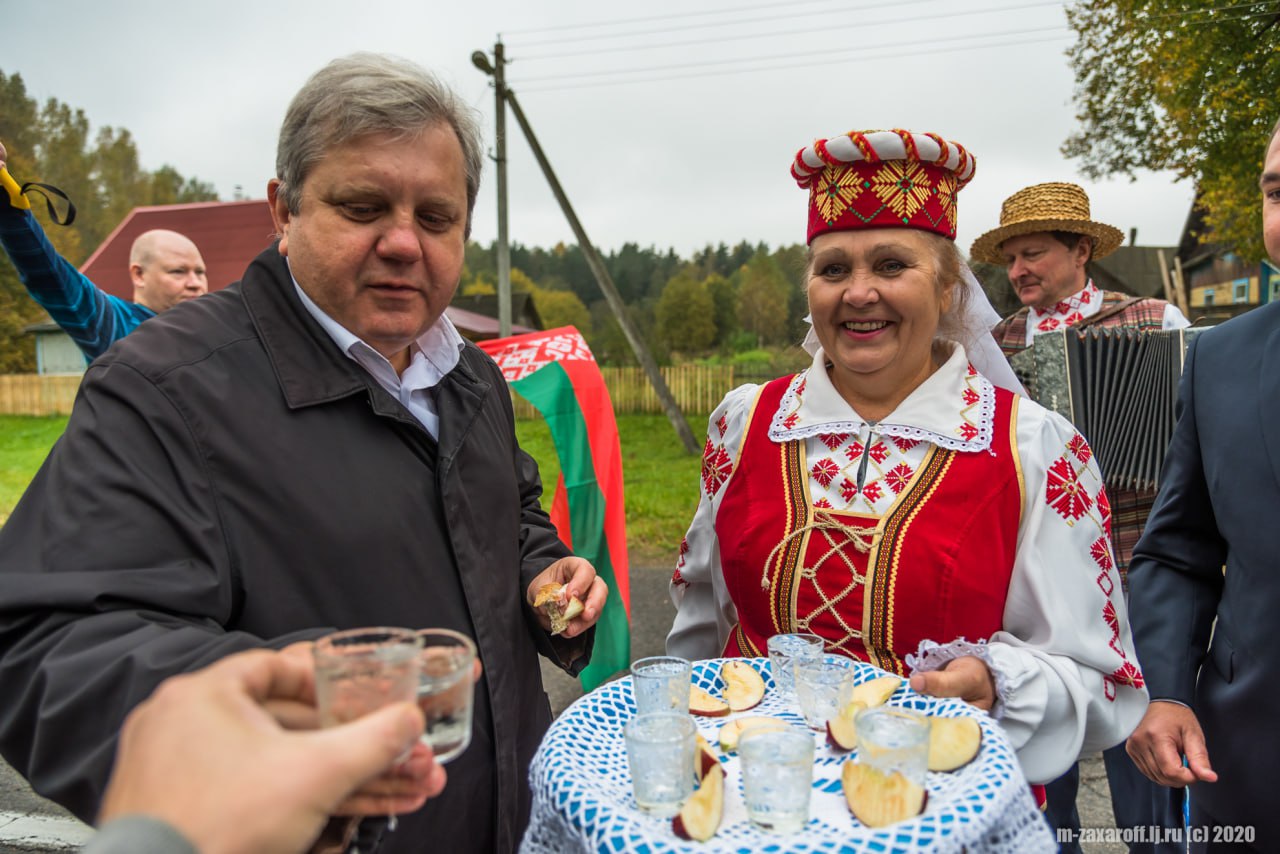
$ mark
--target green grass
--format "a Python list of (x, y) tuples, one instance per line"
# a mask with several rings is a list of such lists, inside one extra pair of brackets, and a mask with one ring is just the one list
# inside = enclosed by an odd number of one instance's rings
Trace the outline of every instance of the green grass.
[(7, 518), (46, 457), (53, 444), (61, 435), (67, 423), (66, 416), (41, 417), (0, 416), (0, 523)]
[[(623, 457), (628, 547), (633, 562), (658, 566), (673, 566), (679, 544), (698, 504), (700, 457), (686, 454), (665, 415), (619, 415), (618, 424)], [(6, 519), (66, 425), (66, 417), (0, 416), (0, 524)], [(517, 435), (523, 447), (538, 461), (545, 487), (543, 506), (548, 508), (560, 468), (546, 423), (540, 419), (517, 421)], [(701, 434), (707, 418), (691, 414), (687, 418), (696, 436)]]

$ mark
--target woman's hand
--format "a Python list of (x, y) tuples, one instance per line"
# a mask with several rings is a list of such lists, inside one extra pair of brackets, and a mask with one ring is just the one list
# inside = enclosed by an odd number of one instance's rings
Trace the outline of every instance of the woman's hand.
[(922, 694), (938, 697), (956, 697), (989, 713), (997, 698), (994, 676), (984, 661), (974, 656), (964, 656), (948, 662), (941, 670), (914, 673), (909, 680), (911, 689)]

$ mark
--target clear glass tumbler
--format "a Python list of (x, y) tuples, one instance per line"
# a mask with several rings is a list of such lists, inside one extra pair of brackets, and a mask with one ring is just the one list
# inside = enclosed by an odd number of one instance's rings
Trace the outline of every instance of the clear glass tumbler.
[(820, 659), (823, 654), (823, 639), (817, 635), (804, 633), (776, 634), (767, 640), (767, 649), (775, 685), (779, 691), (788, 694), (794, 693), (794, 663), (798, 661), (812, 661)]
[(353, 720), (384, 706), (399, 701), (414, 702), (418, 683), (420, 640), (411, 629), (379, 627), (346, 630), (330, 634), (316, 641), (312, 649), (315, 666), (317, 709), (322, 727), (333, 726)]
[(860, 711), (855, 720), (856, 724), (858, 761), (870, 765), (885, 774), (897, 771), (916, 784), (924, 786), (927, 772), (930, 723), (926, 716), (910, 710), (882, 706)]
[(842, 686), (853, 677), (852, 660), (842, 656), (827, 654), (814, 661), (795, 661), (795, 690), (798, 706), (808, 725), (814, 729), (825, 730), (827, 721), (838, 712), (838, 702)]
[(676, 814), (693, 789), (693, 766), (695, 746), (695, 725), (687, 713), (665, 711), (638, 715), (625, 724), (624, 734), (635, 799), (640, 809), (660, 818), (668, 818)]
[(417, 693), (418, 703), (424, 714), (425, 726), (422, 741), (430, 746), (438, 762), (447, 763), (465, 751), (471, 741), (474, 697), (473, 673), (476, 651), (473, 641), (461, 633), (446, 629), (424, 629), (416, 633), (422, 642), (419, 683)]
[(743, 734), (738, 747), (746, 811), (752, 824), (763, 831), (780, 834), (796, 833), (808, 823), (815, 746), (813, 734), (795, 727), (784, 730), (750, 729)]
[(688, 714), (689, 709), (691, 678), (691, 663), (686, 659), (668, 656), (641, 658), (631, 665), (633, 694), (637, 708), (637, 713), (641, 715), (652, 712), (671, 711)]

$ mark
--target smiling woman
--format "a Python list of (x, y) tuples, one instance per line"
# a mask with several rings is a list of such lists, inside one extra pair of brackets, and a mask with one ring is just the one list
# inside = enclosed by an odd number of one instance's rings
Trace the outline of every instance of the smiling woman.
[(668, 652), (692, 659), (761, 655), (774, 633), (806, 632), (822, 636), (826, 648), (907, 677), (919, 692), (964, 699), (1001, 717), (1028, 778), (1039, 783), (1054, 779), (1083, 752), (1109, 746), (1127, 735), (1147, 704), (1107, 539), (1110, 510), (1089, 446), (1066, 421), (1025, 399), (988, 331), (998, 318), (955, 249), (956, 194), (973, 175), (973, 159), (963, 147), (931, 134), (855, 131), (802, 149), (791, 172), (809, 193), (809, 368), (797, 375), (732, 391), (710, 417), (699, 502), (670, 586), (678, 612), (667, 642)]

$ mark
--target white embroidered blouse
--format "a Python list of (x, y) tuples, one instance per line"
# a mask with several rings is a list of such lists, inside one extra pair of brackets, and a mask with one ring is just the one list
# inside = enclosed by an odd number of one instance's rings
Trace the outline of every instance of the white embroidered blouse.
[[(1016, 445), (1024, 481), (1024, 503), (1001, 631), (986, 639), (937, 638), (923, 643), (908, 665), (930, 671), (961, 655), (974, 654), (985, 660), (995, 676), (999, 698), (994, 714), (1000, 719), (1031, 782), (1046, 782), (1060, 776), (1078, 757), (1123, 741), (1141, 719), (1148, 702), (1128, 626), (1125, 607), (1106, 532), (1111, 517), (1100, 474), (1087, 443), (1066, 420), (1023, 398), (1017, 408)], [(865, 423), (831, 385), (820, 349), (811, 367), (794, 378), (768, 423), (771, 441), (804, 440), (811, 505), (884, 516), (925, 457), (930, 443), (962, 452), (992, 453), (995, 389), (973, 369), (958, 344), (944, 364), (879, 424)], [(726, 485), (731, 479), (757, 386), (747, 384), (730, 392), (710, 417), (699, 506), (683, 543), (670, 590), (678, 612), (667, 640), (667, 653), (695, 660), (719, 656), (738, 616), (722, 575), (715, 520)]]

